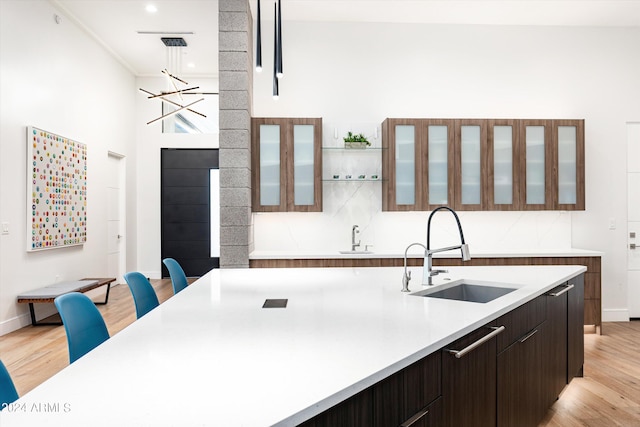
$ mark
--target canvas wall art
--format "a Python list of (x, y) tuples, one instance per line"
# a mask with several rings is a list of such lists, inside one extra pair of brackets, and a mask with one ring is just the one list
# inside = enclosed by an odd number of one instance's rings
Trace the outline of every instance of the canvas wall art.
[(27, 127), (27, 134), (27, 251), (33, 251), (85, 244), (87, 236), (87, 148), (85, 144), (70, 139), (35, 127)]

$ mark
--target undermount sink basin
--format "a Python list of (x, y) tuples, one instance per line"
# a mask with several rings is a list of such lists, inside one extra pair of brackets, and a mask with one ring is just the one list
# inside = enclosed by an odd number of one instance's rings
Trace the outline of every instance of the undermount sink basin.
[(505, 295), (516, 290), (516, 288), (512, 288), (470, 283), (468, 282), (460, 282), (462, 283), (453, 284), (444, 288), (441, 286), (435, 289), (428, 289), (410, 294), (416, 296), (436, 298), (453, 300), (480, 303), (486, 303)]
[(346, 250), (348, 251), (339, 251), (340, 254), (371, 254), (374, 252), (370, 251), (352, 251)]

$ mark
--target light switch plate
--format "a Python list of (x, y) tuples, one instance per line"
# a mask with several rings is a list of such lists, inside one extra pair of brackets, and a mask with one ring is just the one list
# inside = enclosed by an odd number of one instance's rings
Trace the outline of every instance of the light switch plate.
[(2, 234), (5, 235), (9, 234), (9, 223), (7, 222), (2, 222), (1, 226)]
[(611, 230), (615, 230), (616, 228), (616, 219), (614, 218), (610, 218), (609, 221), (609, 229)]

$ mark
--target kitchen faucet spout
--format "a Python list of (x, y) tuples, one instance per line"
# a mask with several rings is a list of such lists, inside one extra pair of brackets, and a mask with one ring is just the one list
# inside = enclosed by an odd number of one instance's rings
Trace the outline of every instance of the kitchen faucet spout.
[(352, 230), (351, 236), (352, 238), (352, 249), (351, 247), (352, 252), (355, 252), (356, 251), (356, 247), (359, 247), (361, 243), (361, 242), (359, 239), (357, 243), (356, 242), (355, 237), (357, 233), (359, 233), (358, 225), (353, 225)]
[[(442, 206), (432, 211), (428, 219), (427, 230), (427, 242), (425, 254), (425, 259), (423, 273), (423, 285), (432, 285), (432, 277), (440, 273), (446, 272), (446, 270), (441, 270), (433, 269), (432, 260), (434, 253), (442, 252), (457, 249), (461, 249), (461, 256), (463, 261), (467, 261), (471, 259), (468, 246), (465, 242), (464, 236), (461, 224), (457, 214), (454, 210), (446, 206)], [(462, 244), (458, 245), (436, 249), (430, 249), (430, 241), (431, 221), (434, 214), (441, 210), (447, 210), (452, 213), (456, 221), (458, 227), (461, 243)]]

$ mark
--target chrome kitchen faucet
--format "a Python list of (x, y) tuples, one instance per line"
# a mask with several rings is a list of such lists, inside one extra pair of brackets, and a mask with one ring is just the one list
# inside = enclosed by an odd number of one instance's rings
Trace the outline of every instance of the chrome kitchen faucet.
[[(442, 252), (457, 249), (461, 249), (461, 256), (463, 261), (469, 261), (471, 258), (468, 245), (465, 241), (460, 221), (455, 211), (449, 207), (443, 206), (433, 210), (428, 218), (427, 229), (427, 241), (426, 247), (419, 243), (413, 243), (408, 246), (405, 251), (404, 259), (403, 292), (409, 292), (408, 285), (411, 278), (411, 272), (407, 270), (407, 252), (409, 248), (415, 245), (419, 245), (425, 248), (423, 275), (422, 284), (432, 286), (432, 277), (441, 273), (446, 273), (448, 270), (433, 269), (432, 261), (432, 257), (434, 253)], [(441, 210), (448, 210), (454, 215), (459, 231), (461, 244), (453, 246), (436, 249), (430, 249), (430, 239), (431, 221), (434, 214)]]
[(352, 241), (352, 252), (355, 252), (357, 246), (358, 247), (359, 247), (361, 242), (360, 239), (356, 244), (355, 237), (356, 233), (359, 233), (358, 226), (359, 225), (353, 225), (352, 230), (352, 235), (351, 233)]

